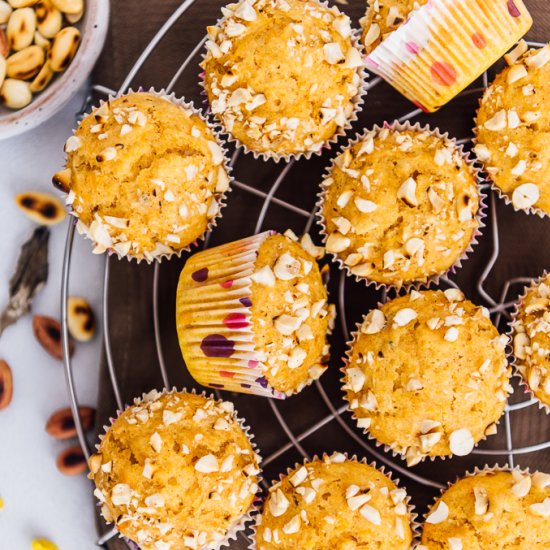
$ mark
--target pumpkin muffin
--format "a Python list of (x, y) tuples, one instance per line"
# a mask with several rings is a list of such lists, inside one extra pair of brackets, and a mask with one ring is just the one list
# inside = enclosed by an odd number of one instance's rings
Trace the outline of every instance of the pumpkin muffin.
[(544, 407), (546, 412), (550, 412), (550, 274), (547, 274), (532, 283), (516, 307), (512, 329), (513, 345), (516, 368), (529, 388)]
[(402, 25), (408, 18), (410, 13), (418, 6), (426, 4), (428, 0), (385, 0), (382, 4), (377, 0), (367, 0), (367, 9), (364, 17), (359, 21), (362, 29), (362, 37), (361, 39), (367, 54), (373, 50), (390, 34)]
[(480, 225), (477, 215), (480, 207), (480, 197), (475, 170), (455, 142), (428, 129), (407, 125), (400, 128), (395, 125), (369, 131), (347, 146), (335, 159), (323, 184), (320, 214), (327, 251), (333, 254), (350, 275), (380, 284), (398, 287), (428, 282), (459, 263), (472, 243)]
[(344, 388), (347, 400), (359, 427), (365, 429), (375, 439), (405, 457), (411, 466), (428, 457), (462, 456), (469, 454), (478, 442), (496, 431), (496, 425), (504, 410), (507, 394), (511, 389), (509, 382), (510, 370), (507, 364), (505, 350), (507, 336), (500, 335), (488, 317), (488, 312), (465, 299), (461, 291), (451, 289), (444, 291), (412, 291), (410, 295), (398, 297), (369, 312), (355, 334), (344, 370)]
[(97, 453), (89, 457), (90, 477), (96, 484), (95, 495), (102, 504), (101, 512), (106, 520), (114, 523), (121, 534), (137, 543), (142, 550), (174, 550), (214, 548), (243, 527), (258, 489), (259, 459), (241, 422), (236, 418), (232, 403), (214, 400), (203, 396), (184, 392), (160, 393), (152, 391), (120, 414), (101, 440)]
[(208, 28), (207, 50), (202, 66), (204, 70), (204, 84), (213, 113), (222, 124), (226, 132), (256, 155), (276, 159), (320, 151), (322, 147), (349, 128), (361, 101), (363, 75), (361, 54), (357, 48), (349, 18), (335, 7), (329, 7), (316, 0), (242, 0), (223, 9), (224, 17), (217, 25)]
[(113, 252), (120, 257), (126, 256), (150, 261), (182, 251), (202, 236), (218, 215), (229, 180), (223, 151), (212, 130), (193, 106), (160, 94), (140, 92), (129, 94), (104, 103), (84, 118), (75, 132), (66, 142), (67, 168), (54, 176), (54, 183), (68, 194), (67, 201), (78, 220), (77, 229), (95, 243), (94, 253)]
[(177, 294), (177, 327), (182, 354), (190, 372), (199, 383), (212, 387), (281, 398), (300, 391), (325, 371), (329, 349), (326, 338), (332, 327), (335, 309), (327, 303), (327, 294), (315, 256), (322, 255), (322, 249), (314, 246), (309, 237), (304, 237), (301, 245), (292, 231), (282, 235), (270, 231), (258, 235), (197, 253), (188, 260), (181, 274)]
[(515, 469), (510, 471), (498, 471), (487, 469), (459, 480), (448, 488), (436, 502), (427, 515), (422, 534), (422, 543), (416, 550), (438, 550), (444, 548), (452, 550), (542, 550), (550, 547), (550, 474), (536, 472), (532, 474)]
[(521, 41), (516, 48), (505, 57), (509, 64), (496, 78), (484, 94), (477, 115), (475, 131), (477, 144), (474, 149), (498, 192), (516, 209), (546, 215), (550, 215), (550, 151), (547, 145), (550, 138), (550, 44), (538, 49), (528, 50), (525, 42)]
[(308, 549), (352, 550), (358, 548), (369, 550), (410, 550), (413, 537), (411, 526), (413, 518), (408, 506), (409, 498), (404, 489), (398, 488), (394, 482), (374, 467), (355, 460), (349, 460), (340, 452), (320, 459), (315, 459), (290, 471), (271, 487), (256, 527), (255, 546), (258, 550), (293, 550), (297, 548)]

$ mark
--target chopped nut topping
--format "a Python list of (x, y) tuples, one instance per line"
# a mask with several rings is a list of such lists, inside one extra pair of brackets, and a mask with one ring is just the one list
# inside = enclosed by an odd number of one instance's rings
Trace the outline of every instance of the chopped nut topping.
[(487, 490), (483, 488), (479, 487), (474, 487), (475, 509), (475, 515), (485, 515), (487, 512), (489, 503)]
[(202, 473), (213, 473), (219, 471), (219, 467), (217, 458), (212, 454), (207, 454), (198, 460), (195, 465), (195, 470)]
[(455, 455), (459, 456), (463, 456), (467, 455), (471, 453), (474, 447), (474, 438), (470, 432), (467, 428), (464, 428), (453, 431), (450, 435), (449, 438), (449, 445), (451, 452)]
[(447, 519), (449, 511), (448, 507), (444, 501), (440, 500), (436, 506), (434, 507), (426, 518), (426, 522), (430, 524), (437, 524), (441, 523)]

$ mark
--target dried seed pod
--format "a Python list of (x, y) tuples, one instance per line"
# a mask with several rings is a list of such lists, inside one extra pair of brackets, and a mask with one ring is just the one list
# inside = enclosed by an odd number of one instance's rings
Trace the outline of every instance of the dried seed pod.
[(0, 56), (7, 58), (9, 54), (10, 51), (9, 42), (6, 34), (2, 27), (0, 27)]
[(68, 168), (60, 171), (55, 174), (52, 178), (52, 182), (55, 187), (60, 190), (66, 193), (69, 193), (71, 184), (71, 170)]
[(45, 37), (37, 30), (36, 30), (34, 34), (34, 43), (39, 46), (43, 48), (46, 52), (49, 51), (50, 45), (50, 41)]
[(94, 337), (96, 323), (94, 314), (89, 304), (84, 298), (73, 296), (68, 299), (68, 327), (71, 335), (76, 341), (85, 342), (89, 341)]
[(56, 462), (59, 471), (65, 475), (77, 475), (83, 473), (87, 470), (87, 463), (83, 451), (79, 445), (75, 445), (68, 448), (59, 455)]
[(27, 80), (35, 76), (39, 72), (45, 61), (45, 55), (43, 47), (32, 45), (15, 53), (6, 59), (7, 64), (6, 73), (8, 77), (23, 80)]
[(20, 80), (6, 78), (3, 83), (0, 89), (0, 101), (4, 102), (5, 106), (11, 109), (20, 109), (28, 105), (32, 99), (32, 93), (29, 85), (27, 82)]
[(3, 83), (5, 79), (6, 71), (6, 61), (2, 55), (0, 55), (0, 90), (1, 90)]
[[(33, 330), (36, 338), (46, 352), (56, 359), (61, 360), (63, 359), (63, 354), (61, 342), (61, 327), (59, 322), (51, 317), (36, 315), (33, 319)], [(74, 345), (71, 339), (69, 341), (69, 355), (72, 356), (74, 349)]]
[(0, 360), (0, 410), (5, 409), (11, 402), (13, 394), (13, 381), (12, 372), (8, 364), (4, 360)]
[(13, 11), (12, 7), (9, 4), (9, 3), (4, 0), (0, 0), (0, 25), (6, 24), (8, 21)]
[(54, 72), (61, 72), (65, 70), (72, 60), (77, 50), (80, 43), (80, 31), (74, 27), (66, 27), (59, 32), (55, 37), (49, 52), (48, 53), (48, 59), (51, 67)]
[(15, 10), (10, 17), (7, 26), (7, 36), (11, 49), (18, 51), (23, 49), (31, 45), (33, 40), (37, 21), (35, 12), (32, 8), (28, 7)]
[(66, 14), (76, 14), (82, 12), (84, 8), (83, 0), (51, 0), (57, 9)]
[(47, 193), (33, 192), (26, 192), (17, 195), (15, 199), (17, 206), (28, 216), (34, 221), (41, 225), (54, 225), (64, 220), (66, 215), (65, 209), (61, 201), (56, 197)]
[(45, 38), (52, 39), (60, 32), (63, 22), (63, 17), (61, 12), (52, 4), (51, 0), (40, 0), (37, 4), (35, 8), (37, 23), (37, 29)]
[(37, 3), (38, 0), (8, 0), (11, 7), (15, 9), (23, 8), (32, 6)]
[(50, 67), (47, 61), (42, 67), (40, 71), (33, 80), (30, 85), (30, 89), (32, 93), (36, 93), (42, 91), (49, 83), (53, 77), (54, 74)]
[[(47, 433), (56, 439), (63, 440), (76, 437), (77, 433), (75, 422), (70, 408), (64, 408), (54, 412), (47, 421), (45, 429)], [(87, 431), (91, 429), (95, 420), (95, 409), (87, 406), (81, 406), (79, 409), (79, 414), (83, 429)]]

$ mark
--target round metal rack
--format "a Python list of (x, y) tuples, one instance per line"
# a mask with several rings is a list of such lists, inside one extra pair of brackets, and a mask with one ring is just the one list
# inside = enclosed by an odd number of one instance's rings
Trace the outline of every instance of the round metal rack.
[[(286, 443), (263, 459), (262, 464), (266, 466), (292, 449), (296, 449), (303, 458), (311, 458), (304, 441), (329, 424), (335, 423), (372, 457), (392, 470), (420, 484), (437, 489), (443, 488), (443, 484), (438, 481), (419, 475), (377, 448), (363, 436), (362, 432), (344, 420), (343, 413), (348, 409), (343, 400), (334, 404), (324, 387), (322, 380), (317, 380), (315, 386), (328, 412), (307, 428), (297, 433), (290, 428), (276, 400), (268, 400), (274, 415), (288, 439)], [(67, 305), (71, 264), (71, 256), (75, 232), (75, 224), (72, 220), (68, 226), (63, 263), (61, 301), (62, 341), (66, 381), (79, 442), (87, 459), (90, 454), (90, 447), (78, 415), (78, 398), (73, 376), (73, 365), (69, 352), (69, 338), (67, 318)], [(495, 195), (490, 192), (489, 221), (492, 231), (492, 253), (477, 280), (477, 290), (486, 303), (497, 326), (502, 317), (509, 318), (513, 302), (509, 298), (513, 289), (532, 280), (524, 277), (510, 279), (504, 284), (500, 296), (494, 298), (485, 289), (485, 284), (499, 256), (500, 248)], [(294, 162), (290, 161), (283, 166), (268, 191), (260, 190), (253, 185), (235, 180), (232, 185), (248, 194), (264, 199), (255, 226), (255, 233), (263, 230), (267, 212), (272, 205), (282, 207), (288, 212), (303, 219), (305, 232), (309, 231), (314, 221), (314, 212), (304, 209), (276, 196), (278, 190), (293, 167)], [(512, 467), (517, 456), (550, 448), (550, 440), (520, 447), (515, 445), (512, 430), (511, 415), (534, 405), (537, 401), (531, 398), (520, 402), (506, 404), (503, 420), (506, 438), (506, 447), (497, 449), (475, 448), (474, 453), (483, 457), (504, 457)], [(101, 86), (94, 86), (92, 91), (105, 97), (118, 95), (127, 91), (133, 79), (162, 39), (195, 0), (185, 0), (164, 24), (141, 54), (117, 91)], [(109, 283), (111, 262), (118, 260), (106, 256), (103, 283), (103, 335), (106, 361), (118, 409), (124, 408), (112, 352), (109, 328)], [(160, 372), (165, 388), (171, 388), (162, 346), (159, 316), (159, 276), (161, 264), (157, 262), (154, 266), (153, 288), (152, 286), (154, 334)], [(350, 337), (346, 308), (346, 284), (350, 282), (346, 275), (341, 271), (338, 289), (338, 315), (343, 337), (348, 341)], [(205, 36), (181, 64), (165, 88), (169, 94), (192, 60), (197, 57), (206, 40)], [(480, 94), (488, 84), (488, 77), (486, 72), (483, 76), (483, 87), (466, 89), (461, 95)], [(416, 108), (399, 118), (401, 122), (415, 118), (423, 112)], [(90, 94), (78, 115), (80, 117), (89, 110), (94, 95)], [(111, 530), (97, 542), (100, 546), (117, 534), (116, 530)], [(371, 78), (366, 89), (371, 90), (381, 82), (381, 78)], [(448, 278), (444, 278), (439, 282), (443, 285), (457, 287), (456, 283)], [(230, 160), (234, 166), (239, 161), (240, 153), (237, 149)], [(489, 193), (489, 184), (482, 184), (482, 188)], [(464, 138), (457, 143), (467, 143), (471, 138)], [(531, 46), (538, 47), (544, 44), (529, 42)], [(208, 245), (208, 236), (203, 246)]]

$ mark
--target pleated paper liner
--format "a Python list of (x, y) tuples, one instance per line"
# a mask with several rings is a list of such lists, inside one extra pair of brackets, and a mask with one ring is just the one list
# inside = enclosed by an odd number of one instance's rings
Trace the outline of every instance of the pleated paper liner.
[[(291, 154), (280, 154), (275, 151), (258, 151), (251, 149), (245, 144), (232, 135), (231, 131), (227, 129), (223, 120), (220, 116), (214, 115), (221, 132), (225, 137), (228, 143), (232, 143), (238, 148), (242, 150), (246, 153), (252, 154), (255, 159), (272, 160), (277, 163), (280, 161), (288, 162), (292, 160), (297, 160), (302, 158), (309, 159), (314, 155), (320, 155), (325, 151), (332, 148), (337, 142), (340, 137), (345, 135), (348, 130), (352, 128), (352, 124), (358, 119), (358, 115), (362, 110), (365, 98), (367, 92), (366, 81), (369, 75), (366, 71), (365, 66), (359, 66), (356, 71), (360, 81), (357, 93), (352, 99), (353, 110), (345, 125), (337, 128), (333, 136), (328, 140), (324, 144), (320, 149), (304, 151)], [(352, 29), (351, 40), (353, 46), (363, 55), (363, 47), (360, 40), (360, 33), (356, 29)], [(208, 107), (208, 112), (211, 113), (205, 82), (205, 73), (201, 72), (199, 75), (201, 87), (205, 96), (205, 102)], [(325, 0), (313, 0), (314, 2), (327, 9), (334, 8), (339, 9), (335, 6), (330, 4)], [(219, 27), (226, 18), (224, 16), (217, 21), (216, 26)], [(203, 52), (201, 66), (202, 67), (206, 58), (206, 52)], [(292, 59), (287, 61), (291, 63)]]
[[(335, 457), (341, 462), (348, 461), (366, 465), (371, 467), (379, 472), (395, 484), (398, 489), (401, 489), (399, 477), (394, 479), (391, 471), (386, 471), (384, 466), (378, 466), (375, 461), (369, 462), (364, 458), (359, 458), (355, 455), (349, 457), (347, 452), (342, 453), (336, 452), (330, 455), (324, 453), (320, 458), (316, 455), (310, 460), (304, 459), (302, 463), (295, 463), (294, 467), (287, 467), (286, 474), (280, 473), (278, 479), (273, 480), (271, 487), (277, 484), (285, 477), (289, 476), (291, 472), (314, 461), (329, 461)], [(409, 519), (409, 523), (412, 533), (412, 543), (417, 542), (420, 536), (420, 529), (421, 525), (417, 520), (418, 516), (415, 512), (415, 506), (412, 504), (410, 495), (407, 494), (404, 501), (407, 507), (407, 511)], [(257, 529), (262, 520), (262, 513), (261, 509), (265, 503), (267, 495), (261, 504), (257, 504), (259, 509), (252, 527), (253, 532), (248, 550), (255, 550), (258, 548), (256, 539), (257, 535)], [(347, 514), (347, 510), (343, 511), (335, 511), (335, 514), (343, 512)]]
[[(429, 508), (427, 512), (423, 515), (424, 519), (424, 525), (427, 518), (433, 510), (435, 506), (448, 489), (463, 479), (475, 477), (481, 475), (503, 472), (507, 472), (511, 473), (516, 472), (523, 476), (528, 475), (532, 476), (538, 473), (544, 474), (541, 472), (537, 472), (531, 473), (529, 468), (522, 468), (518, 466), (512, 467), (506, 464), (503, 467), (498, 464), (491, 466), (486, 465), (481, 468), (476, 466), (473, 471), (466, 471), (463, 476), (458, 476), (453, 483), (453, 481), (449, 481), (446, 486), (440, 490), (440, 494), (434, 497), (434, 502)], [(415, 550), (428, 550), (427, 546), (421, 544), (421, 539), (418, 545), (415, 546)], [(468, 548), (464, 546), (463, 550), (468, 550)]]
[(479, 167), (476, 163), (477, 159), (470, 157), (469, 153), (465, 152), (463, 145), (458, 145), (455, 138), (450, 138), (447, 132), (443, 134), (437, 128), (433, 129), (428, 125), (423, 126), (419, 123), (412, 124), (408, 121), (401, 123), (395, 121), (391, 123), (385, 123), (381, 126), (377, 125), (358, 134), (342, 146), (326, 168), (321, 186), (321, 191), (317, 194), (316, 213), (317, 223), (320, 227), (320, 233), (325, 246), (328, 238), (326, 222), (323, 212), (324, 201), (330, 185), (325, 182), (331, 175), (336, 160), (343, 152), (359, 142), (368, 134), (372, 132), (377, 133), (386, 128), (396, 131), (408, 131), (427, 132), (440, 139), (451, 144), (461, 156), (470, 169), (477, 183), (478, 201), (478, 207), (475, 217), (477, 226), (472, 233), (471, 239), (468, 245), (455, 260), (450, 267), (442, 272), (428, 275), (421, 279), (403, 281), (400, 283), (380, 282), (352, 273), (350, 268), (337, 253), (330, 253), (338, 267), (358, 282), (363, 281), (367, 286), (374, 285), (377, 290), (386, 290), (393, 289), (397, 291), (404, 289), (407, 293), (412, 289), (428, 288), (439, 284), (441, 278), (445, 278), (454, 273), (461, 268), (463, 261), (467, 260), (482, 233), (480, 232), (485, 226), (484, 220), (486, 215), (485, 195), (481, 188), (483, 181)]
[[(226, 149), (226, 143), (217, 129), (199, 109), (195, 108), (192, 102), (187, 102), (182, 98), (178, 98), (174, 93), (168, 94), (163, 90), (157, 91), (152, 87), (146, 92), (166, 100), (199, 117), (207, 126), (212, 133), (214, 139), (220, 147), (224, 158), (222, 164), (228, 176), (229, 182), (227, 191), (216, 193), (213, 198), (218, 204), (218, 212), (209, 219), (205, 230), (201, 236), (189, 245), (179, 248), (175, 248), (159, 242), (156, 250), (152, 252), (143, 252), (143, 257), (132, 254), (132, 250), (123, 256), (114, 246), (106, 251), (110, 255), (116, 255), (119, 259), (126, 257), (128, 261), (135, 260), (139, 263), (144, 259), (148, 264), (156, 261), (161, 262), (163, 258), (169, 258), (173, 256), (180, 257), (183, 252), (188, 252), (202, 240), (204, 240), (205, 236), (216, 227), (218, 221), (221, 217), (221, 210), (225, 206), (226, 194), (231, 191), (232, 178), (230, 161)], [(90, 228), (81, 221), (76, 210), (71, 209), (70, 214), (75, 217), (77, 221), (76, 228), (79, 234), (83, 235), (97, 245), (97, 243), (90, 233)], [(98, 108), (93, 107), (91, 111), (84, 116), (87, 117), (106, 103), (115, 99), (135, 92), (130, 88), (127, 93), (116, 96), (110, 96), (107, 101), (101, 101)], [(140, 87), (137, 92), (145, 92)], [(66, 202), (70, 206), (73, 202)], [(75, 127), (73, 134), (77, 131)]]
[[(408, 458), (406, 453), (406, 449), (404, 450), (396, 443), (390, 444), (382, 443), (372, 435), (368, 427), (361, 427), (359, 422), (361, 418), (357, 416), (349, 401), (347, 392), (344, 388), (347, 382), (346, 377), (346, 371), (350, 363), (354, 344), (361, 332), (361, 327), (365, 320), (366, 315), (364, 315), (361, 322), (356, 324), (356, 330), (351, 333), (351, 338), (346, 344), (346, 350), (343, 359), (344, 366), (340, 370), (344, 376), (340, 380), (344, 394), (344, 400), (348, 405), (348, 410), (359, 429), (361, 429), (368, 439), (373, 441), (376, 447), (383, 447), (384, 451), (392, 454), (395, 459), (397, 457), (407, 461), (409, 468), (420, 462), (424, 462), (428, 457), (433, 463), (436, 459), (443, 460), (450, 459), (455, 455), (451, 452), (450, 454), (442, 456), (436, 456), (422, 455), (415, 457), (415, 460), (411, 463)], [(485, 433), (484, 437), (474, 443), (474, 448), (487, 439), (490, 434)], [(502, 415), (501, 417), (493, 423), (496, 429), (498, 428)], [(508, 396), (512, 393), (512, 389), (509, 383), (509, 389)], [(381, 308), (383, 304), (378, 303), (377, 308)], [(487, 433), (487, 428), (491, 426), (491, 423), (485, 430)]]
[[(269, 231), (195, 254), (188, 260), (180, 277), (177, 295), (177, 327), (180, 344), (187, 368), (195, 380), (208, 387), (283, 399), (300, 391), (320, 376), (327, 368), (320, 364), (310, 367), (308, 379), (297, 387), (286, 392), (279, 391), (270, 386), (265, 375), (265, 355), (256, 349), (251, 312), (252, 299), (251, 292), (252, 280), (258, 251), (262, 243), (276, 232)], [(186, 321), (185, 316), (192, 316), (192, 321)]]
[[(540, 398), (535, 394), (527, 377), (527, 367), (524, 360), (518, 358), (515, 353), (514, 344), (514, 337), (518, 334), (517, 327), (521, 325), (518, 317), (523, 308), (524, 301), (530, 291), (537, 289), (540, 284), (548, 277), (549, 273), (545, 270), (539, 278), (533, 280), (529, 285), (525, 286), (523, 293), (518, 298), (511, 315), (508, 334), (509, 338), (508, 353), (509, 360), (514, 370), (514, 372), (525, 392), (530, 397), (536, 399), (538, 408), (544, 411), (547, 415), (550, 414), (550, 405), (542, 402)], [(550, 371), (548, 375), (550, 379)]]
[[(248, 523), (254, 519), (254, 516), (259, 510), (260, 499), (257, 492), (246, 514), (234, 521), (232, 525), (228, 528), (226, 536), (219, 542), (201, 547), (201, 550), (217, 550), (220, 548), (230, 546), (232, 540), (236, 540), (239, 533), (245, 529)], [(195, 389), (188, 390), (184, 387), (181, 391), (174, 387), (170, 390), (164, 389), (160, 392), (153, 390), (139, 398), (134, 399), (134, 404), (125, 406), (125, 410), (134, 405), (138, 405), (146, 400), (156, 399), (158, 396), (176, 393), (188, 393), (201, 396), (218, 404), (224, 402), (224, 400), (218, 399), (212, 394), (207, 394), (205, 391), (196, 393)], [(237, 411), (233, 411), (233, 417), (248, 439), (258, 459), (258, 466), (261, 466), (261, 457), (249, 427), (244, 418), (239, 418)], [(110, 425), (103, 426), (104, 432), (99, 438), (101, 442), (117, 418), (122, 414), (123, 410), (118, 410), (115, 417), (109, 419)], [(140, 549), (138, 544), (119, 533), (119, 537), (131, 543), (135, 548)], [(262, 479), (261, 471), (256, 475), (257, 479), (258, 489)], [(102, 517), (107, 524), (111, 526), (112, 522), (106, 519), (101, 512)], [(100, 444), (96, 444), (95, 449), (100, 450)], [(101, 507), (101, 501), (96, 504)]]
[(381, 42), (366, 58), (367, 67), (390, 83), (395, 88), (424, 111), (433, 112), (449, 101), (470, 84), (501, 57), (508, 49), (528, 31), (532, 24), (532, 19), (522, 0), (431, 0), (411, 13), (408, 20)]

